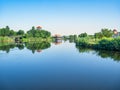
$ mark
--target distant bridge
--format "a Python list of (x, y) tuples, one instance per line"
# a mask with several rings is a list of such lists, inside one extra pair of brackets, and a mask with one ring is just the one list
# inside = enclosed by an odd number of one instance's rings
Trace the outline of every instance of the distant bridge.
[(13, 36), (9, 37), (11, 38), (16, 42), (18, 42), (22, 40), (22, 36), (20, 35), (18, 36)]
[(52, 37), (58, 40), (61, 40), (63, 37), (61, 35), (57, 34), (56, 34)]
[(60, 35), (57, 34), (53, 36), (55, 45), (61, 44), (62, 42), (63, 37)]

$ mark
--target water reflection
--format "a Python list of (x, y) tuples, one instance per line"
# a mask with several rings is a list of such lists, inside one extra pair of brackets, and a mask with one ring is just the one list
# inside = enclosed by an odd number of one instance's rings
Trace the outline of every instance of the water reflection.
[(23, 50), (24, 48), (24, 43), (16, 43), (15, 45), (19, 50)]
[(100, 51), (96, 51), (98, 56), (101, 56), (103, 58), (110, 58), (114, 60), (115, 61), (120, 61), (120, 52), (113, 51), (109, 51), (99, 50)]
[(45, 49), (50, 48), (51, 44), (48, 42), (34, 42), (30, 43), (25, 43), (26, 48), (32, 51), (32, 53), (35, 53), (35, 51), (40, 52)]
[[(0, 43), (0, 51), (6, 51), (4, 52), (8, 53), (12, 50), (10, 49), (18, 48), (20, 50), (24, 50), (22, 49), (26, 48), (32, 52), (34, 54), (36, 52), (43, 52), (41, 51), (47, 49), (51, 47), (51, 43), (49, 42), (44, 41), (42, 42), (35, 42), (21, 43)], [(85, 48), (78, 46), (76, 46), (77, 50), (81, 53), (87, 53), (91, 52), (96, 55), (101, 57), (102, 58), (110, 58), (114, 60), (115, 61), (120, 61), (120, 52), (112, 51), (97, 50), (94, 50), (89, 48)], [(61, 44), (62, 43), (61, 39), (60, 41), (58, 41), (52, 42), (56, 45)], [(73, 41), (69, 41), (70, 43)]]
[(53, 43), (56, 45), (60, 45), (62, 42), (62, 40), (60, 39), (57, 40), (56, 38), (55, 41)]
[(1, 43), (0, 46), (0, 51), (6, 51), (6, 53), (9, 53), (11, 51), (9, 50), (15, 48), (16, 45), (13, 43)]
[(32, 53), (39, 52), (41, 52), (43, 50), (51, 47), (51, 43), (55, 43), (53, 44), (58, 45), (62, 43), (62, 40), (61, 39), (57, 40), (59, 39), (56, 40), (55, 38), (55, 41), (49, 42), (45, 41), (37, 42), (29, 42), (23, 43), (23, 42), (9, 43), (0, 43), (0, 51), (6, 51), (6, 53), (9, 53), (10, 51), (10, 49), (12, 49), (16, 47), (20, 50), (22, 50), (26, 47), (28, 49), (32, 51)]
[(0, 45), (0, 51), (6, 51), (6, 53), (9, 53), (11, 49), (15, 48), (16, 46), (19, 50), (23, 50), (26, 46), (26, 48), (32, 51), (32, 53), (35, 53), (35, 51), (40, 52), (45, 49), (50, 48), (51, 44), (48, 42), (29, 42), (27, 43), (9, 43)]
[(112, 51), (98, 50), (94, 50), (89, 48), (85, 48), (77, 46), (76, 47), (80, 53), (90, 53), (88, 52), (94, 51), (93, 54), (97, 54), (96, 55), (101, 57), (104, 58), (110, 58), (114, 60), (115, 61), (120, 61), (120, 52)]
[(78, 46), (76, 46), (77, 50), (81, 53), (88, 53), (92, 51), (93, 50), (89, 48), (85, 48)]

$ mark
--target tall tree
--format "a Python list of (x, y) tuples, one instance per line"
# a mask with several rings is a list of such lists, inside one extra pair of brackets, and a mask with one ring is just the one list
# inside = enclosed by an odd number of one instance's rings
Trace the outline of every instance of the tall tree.
[(24, 30), (19, 30), (17, 33), (17, 35), (24, 35)]
[(34, 25), (31, 30), (35, 30), (35, 29)]
[(10, 30), (9, 26), (6, 26), (6, 29), (9, 30)]
[(95, 32), (94, 37), (97, 38), (101, 39), (103, 36), (104, 35), (100, 32), (97, 33), (96, 34)]
[(9, 36), (13, 36), (17, 33), (13, 30), (10, 30), (9, 32)]
[(105, 28), (106, 29), (102, 29), (101, 32), (105, 38), (106, 36), (107, 38), (112, 37), (113, 33), (113, 31)]
[(87, 33), (85, 32), (86, 33), (82, 33), (78, 36), (81, 37), (87, 37)]

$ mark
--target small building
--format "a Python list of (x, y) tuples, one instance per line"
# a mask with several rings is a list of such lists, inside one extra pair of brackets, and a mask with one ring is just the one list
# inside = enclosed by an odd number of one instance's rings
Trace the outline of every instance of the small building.
[(61, 44), (62, 42), (62, 36), (60, 34), (56, 34), (53, 36), (55, 45)]
[(37, 30), (41, 30), (43, 28), (41, 26), (37, 26)]
[(114, 39), (115, 38), (119, 37), (120, 36), (120, 32), (118, 32), (115, 28), (113, 31), (114, 36), (113, 34)]
[(42, 52), (42, 50), (37, 50), (37, 52)]
[(62, 36), (58, 34), (56, 34), (55, 33), (54, 37), (58, 38)]

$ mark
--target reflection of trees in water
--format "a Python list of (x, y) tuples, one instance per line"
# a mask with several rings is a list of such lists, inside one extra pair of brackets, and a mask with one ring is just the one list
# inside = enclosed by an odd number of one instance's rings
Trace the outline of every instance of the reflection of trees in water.
[(37, 49), (37, 52), (41, 52), (41, 50), (49, 48), (51, 45), (49, 42), (34, 42), (30, 43), (24, 43), (26, 44), (22, 43), (18, 43), (6, 44), (2, 44), (0, 47), (1, 52), (2, 51), (6, 51), (6, 53), (9, 53), (10, 51), (10, 49), (12, 49), (16, 47), (20, 50), (24, 49), (24, 47), (25, 47), (33, 52), (34, 53)]
[(93, 51), (93, 50), (89, 48), (79, 47), (81, 46), (76, 46), (76, 47), (80, 53), (85, 53), (85, 52), (89, 53), (89, 52)]
[(40, 51), (48, 48), (52, 45), (48, 42), (44, 42), (46, 41), (42, 42), (35, 42), (25, 43), (26, 48), (33, 51), (31, 52), (34, 53), (35, 53), (36, 49), (37, 51), (38, 52), (42, 52)]
[(92, 54), (97, 54), (99, 56), (103, 58), (110, 58), (114, 60), (115, 61), (120, 61), (120, 52), (113, 51), (109, 51), (99, 50), (94, 50), (89, 48), (79, 47), (81, 46), (76, 46), (76, 47), (80, 53), (88, 52), (86, 53), (93, 51), (94, 51), (96, 52)]
[(5, 51), (7, 52), (5, 53), (9, 53), (11, 51), (9, 50), (15, 48), (15, 44), (4, 44), (0, 46), (0, 50)]
[(16, 47), (18, 47), (19, 51), (20, 50), (24, 49), (24, 44), (22, 43), (18, 43), (17, 42)]
[(97, 55), (101, 56), (103, 58), (110, 58), (115, 60), (113, 61), (120, 61), (120, 52), (111, 51), (107, 51), (101, 50), (100, 51), (96, 51), (97, 53)]
[(5, 53), (9, 53), (10, 51), (10, 49), (12, 49), (16, 47), (20, 50), (24, 49), (24, 44), (22, 43), (6, 43), (8, 44), (3, 44), (0, 46), (0, 50), (5, 51), (7, 52)]
[[(2, 51), (6, 51), (6, 53), (9, 53), (10, 51), (10, 49), (12, 49), (16, 47), (20, 50), (24, 49), (24, 47), (25, 47), (30, 50), (33, 52), (31, 53), (35, 53), (35, 51), (40, 52), (45, 49), (50, 48), (51, 44), (48, 42), (42, 41), (44, 42), (34, 42), (24, 43), (26, 44), (22, 43), (18, 43), (6, 44), (0, 44), (0, 50)], [(94, 50), (89, 48), (79, 47), (81, 46), (76, 46), (76, 47), (80, 53), (84, 53), (85, 52), (90, 53), (88, 52), (94, 51), (93, 55), (94, 54), (98, 54), (97, 55), (103, 58), (110, 58), (114, 60), (115, 61), (120, 61), (120, 52), (110, 51), (98, 50)]]
[(76, 41), (73, 39), (69, 39), (69, 43), (74, 43)]
[(62, 43), (62, 39), (54, 39), (53, 43), (56, 45), (60, 45)]

